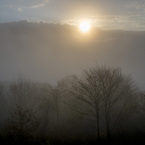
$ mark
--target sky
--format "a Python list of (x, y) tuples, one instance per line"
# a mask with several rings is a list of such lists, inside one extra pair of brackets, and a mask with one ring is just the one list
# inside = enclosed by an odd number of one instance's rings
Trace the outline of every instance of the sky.
[(134, 30), (134, 31), (141, 30), (139, 31), (145, 30), (145, 0), (90, 0), (0, 0), (0, 23), (17, 21), (26, 20), (35, 22), (39, 22), (41, 21), (51, 23), (66, 23), (74, 25), (77, 25), (80, 21), (84, 20), (88, 20), (92, 25), (103, 29), (113, 29)]

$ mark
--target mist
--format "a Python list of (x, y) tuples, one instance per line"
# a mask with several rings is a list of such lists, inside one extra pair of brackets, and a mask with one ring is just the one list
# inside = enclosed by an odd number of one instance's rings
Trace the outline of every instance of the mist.
[(104, 144), (114, 145), (120, 143), (131, 143), (145, 141), (144, 137), (145, 133), (144, 131), (145, 121), (144, 113), (145, 107), (145, 97), (144, 92), (145, 88), (144, 73), (145, 75), (144, 61), (145, 31), (106, 30), (101, 29), (93, 26), (88, 33), (82, 33), (77, 26), (68, 24), (38, 23), (23, 21), (18, 22), (4, 23), (0, 23), (0, 142), (4, 142), (4, 144), (12, 144), (57, 145), (72, 145), (77, 144), (81, 145), (88, 144)]
[(61, 24), (35, 23), (24, 21), (19, 22), (3, 23), (0, 24), (0, 80), (5, 81), (13, 80), (20, 74), (22, 74), (33, 80), (43, 82), (47, 82), (51, 84), (56, 84), (58, 81), (66, 76), (74, 75), (79, 75), (83, 69), (89, 68), (95, 64), (101, 65), (118, 66), (122, 68), (124, 72), (131, 75), (137, 83), (140, 89), (145, 90), (145, 83), (144, 79), (145, 70), (144, 66), (145, 56), (144, 58), (145, 50), (145, 40), (144, 42), (145, 35), (145, 31), (134, 31), (112, 30), (102, 30), (98, 28), (92, 28), (90, 34), (85, 35), (80, 32), (76, 26), (65, 24)]

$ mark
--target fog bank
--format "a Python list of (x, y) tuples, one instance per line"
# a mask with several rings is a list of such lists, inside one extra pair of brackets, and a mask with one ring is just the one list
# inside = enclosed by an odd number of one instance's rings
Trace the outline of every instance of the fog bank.
[(131, 74), (134, 79), (137, 83), (141, 89), (145, 90), (145, 83), (144, 79), (145, 69), (144, 65), (145, 57), (144, 58), (145, 50), (145, 42), (144, 40), (145, 36), (145, 32), (142, 31), (138, 32), (116, 30), (101, 30), (97, 28), (92, 28), (89, 34), (81, 34), (77, 28), (73, 26), (67, 25), (52, 24), (38, 23), (29, 23), (25, 21), (18, 22), (1, 24), (0, 25), (0, 80), (12, 80), (16, 78), (18, 74), (22, 74), (33, 80), (47, 82), (54, 85), (57, 81), (66, 76), (76, 74), (80, 74), (83, 69), (88, 68), (95, 65), (96, 61), (100, 65), (104, 65), (117, 66), (121, 67), (126, 74)]

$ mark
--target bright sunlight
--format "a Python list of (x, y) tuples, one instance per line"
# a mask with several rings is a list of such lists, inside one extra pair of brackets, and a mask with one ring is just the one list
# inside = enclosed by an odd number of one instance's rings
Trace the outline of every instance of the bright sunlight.
[(90, 23), (88, 22), (84, 22), (86, 21), (82, 22), (79, 24), (79, 28), (81, 31), (81, 32), (85, 33), (89, 31), (91, 27)]

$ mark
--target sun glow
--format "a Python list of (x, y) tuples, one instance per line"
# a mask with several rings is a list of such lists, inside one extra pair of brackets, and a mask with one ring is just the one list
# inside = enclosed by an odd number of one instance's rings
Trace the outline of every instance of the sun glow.
[(81, 31), (81, 32), (85, 33), (89, 31), (91, 27), (90, 23), (88, 22), (84, 22), (86, 21), (82, 22), (79, 24), (79, 28)]

